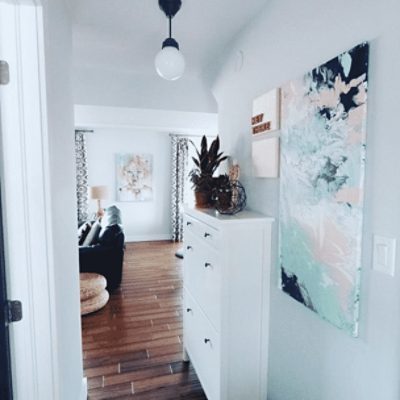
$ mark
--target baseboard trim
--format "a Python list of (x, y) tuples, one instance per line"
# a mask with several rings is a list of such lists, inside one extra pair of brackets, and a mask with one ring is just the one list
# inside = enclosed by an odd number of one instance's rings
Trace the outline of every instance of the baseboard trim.
[(171, 240), (171, 235), (169, 234), (152, 234), (150, 235), (140, 235), (126, 236), (125, 241), (128, 242), (136, 242), (151, 241), (170, 240)]
[(87, 400), (88, 394), (87, 378), (85, 377), (83, 377), (82, 382), (81, 390), (79, 399), (82, 400)]

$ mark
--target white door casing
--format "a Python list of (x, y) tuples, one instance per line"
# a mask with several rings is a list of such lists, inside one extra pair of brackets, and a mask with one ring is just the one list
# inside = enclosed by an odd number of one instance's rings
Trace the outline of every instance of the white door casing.
[(1, 176), (4, 207), (5, 243), (8, 293), (10, 298), (21, 300), (23, 304), (23, 320), (10, 327), (13, 374), (14, 399), (19, 400), (54, 400), (58, 398), (57, 368), (58, 364), (56, 339), (57, 335), (56, 329), (51, 222), (50, 186), (48, 148), (44, 59), (43, 24), (42, 8), (37, 1), (0, 0), (0, 59), (8, 61), (10, 68), (10, 84), (0, 87), (1, 139)]

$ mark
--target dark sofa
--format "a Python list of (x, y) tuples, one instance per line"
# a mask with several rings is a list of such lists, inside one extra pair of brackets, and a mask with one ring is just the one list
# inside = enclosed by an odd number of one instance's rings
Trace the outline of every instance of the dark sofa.
[(111, 291), (117, 289), (121, 282), (123, 268), (124, 246), (125, 236), (121, 224), (120, 210), (115, 206), (111, 206), (106, 209), (101, 221), (101, 228), (97, 236), (95, 235), (93, 242), (89, 245), (79, 247), (79, 258), (80, 272), (92, 272), (102, 274), (107, 280), (107, 290)]

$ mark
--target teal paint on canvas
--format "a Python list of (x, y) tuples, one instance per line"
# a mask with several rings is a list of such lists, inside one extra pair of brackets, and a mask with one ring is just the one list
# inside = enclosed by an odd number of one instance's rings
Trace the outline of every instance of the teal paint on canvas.
[(281, 286), (282, 290), (331, 323), (355, 336), (358, 332), (359, 276), (361, 268), (361, 245), (363, 206), (363, 188), (364, 180), (368, 50), (368, 44), (364, 43), (318, 67), (296, 80), (288, 82), (282, 89), (281, 172), (280, 195), (280, 248)]

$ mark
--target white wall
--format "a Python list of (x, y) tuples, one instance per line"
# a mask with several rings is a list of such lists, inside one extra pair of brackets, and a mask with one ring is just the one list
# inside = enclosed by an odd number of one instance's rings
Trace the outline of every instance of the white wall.
[[(371, 270), (372, 233), (376, 233), (400, 239), (400, 186), (396, 177), (399, 170), (398, 151), (400, 140), (398, 125), (398, 93), (400, 86), (400, 26), (398, 19), (400, 4), (397, 0), (337, 1), (333, 3), (319, 0), (300, 1), (282, 0), (270, 0), (264, 10), (241, 35), (222, 59), (222, 66), (214, 84), (214, 93), (218, 101), (221, 140), (225, 150), (239, 160), (242, 168), (242, 179), (247, 190), (249, 206), (267, 214), (278, 216), (279, 181), (275, 179), (259, 179), (251, 177), (250, 158), (250, 119), (253, 98), (303, 73), (361, 42), (369, 39), (371, 45), (369, 82), (366, 189), (360, 332), (360, 338), (354, 339), (329, 324), (277, 289), (278, 273), (275, 267), (272, 276), (268, 400), (377, 400), (398, 400), (400, 396), (399, 380), (400, 372), (400, 256), (397, 257), (397, 272), (394, 279)], [(244, 54), (243, 68), (239, 71), (236, 63), (239, 50)], [(277, 265), (277, 244), (275, 239), (273, 259)]]
[(75, 122), (76, 128), (132, 128), (144, 130), (150, 130), (167, 133), (171, 132), (184, 135), (202, 135), (205, 133), (211, 135), (216, 135), (218, 122), (216, 113), (195, 112), (164, 110), (140, 108), (114, 107), (91, 105), (75, 105), (74, 110)]
[(80, 398), (83, 373), (82, 364), (79, 285), (78, 250), (76, 240), (76, 219), (75, 170), (73, 108), (70, 73), (71, 75), (72, 42), (71, 23), (63, 0), (46, 0), (44, 4), (45, 30), (45, 47), (49, 142), (52, 213), (52, 220), (55, 288), (54, 292), (56, 304), (57, 322), (57, 338), (59, 362), (58, 374), (59, 390), (59, 396), (56, 400), (74, 400)]
[(203, 112), (216, 112), (217, 108), (215, 100), (208, 85), (204, 84), (202, 79), (192, 76), (185, 75), (177, 81), (167, 81), (159, 77), (153, 69), (149, 75), (117, 70), (109, 70), (97, 67), (73, 66), (73, 95), (75, 104), (156, 109)]
[[(171, 239), (170, 226), (170, 138), (168, 133), (154, 131), (147, 129), (140, 129), (96, 128), (93, 133), (86, 134), (88, 155), (88, 178), (89, 185), (108, 185), (111, 198), (103, 202), (105, 206), (115, 203), (121, 210), (124, 230), (126, 237), (126, 241), (157, 240)], [(119, 153), (151, 154), (153, 158), (153, 200), (141, 202), (116, 202), (116, 155)], [(92, 199), (90, 206), (92, 210), (96, 210), (96, 204)]]

